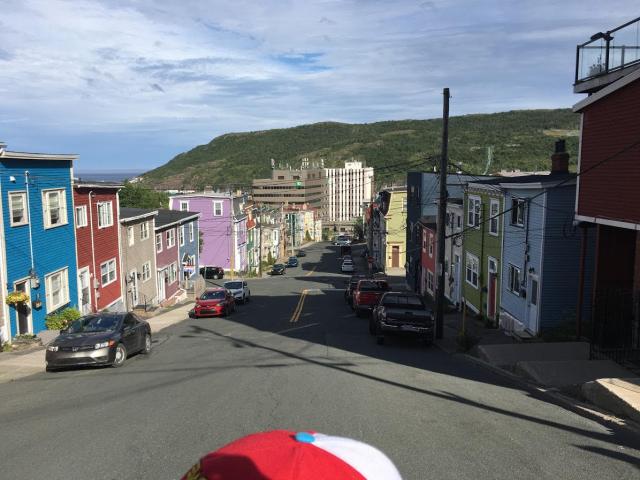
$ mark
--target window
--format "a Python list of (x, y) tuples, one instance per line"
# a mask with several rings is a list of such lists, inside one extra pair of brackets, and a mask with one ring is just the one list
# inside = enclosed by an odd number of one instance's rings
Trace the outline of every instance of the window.
[(105, 262), (100, 265), (101, 281), (101, 286), (104, 287), (109, 284), (113, 283), (116, 279), (116, 260), (112, 259), (106, 262)]
[(407, 210), (407, 199), (405, 196), (402, 200), (402, 212), (406, 212)]
[(467, 215), (467, 225), (471, 227), (479, 227), (480, 223), (481, 213), (481, 201), (480, 197), (472, 196), (468, 196)]
[(490, 218), (489, 233), (496, 236), (498, 235), (499, 225), (499, 219), (498, 215), (499, 211), (499, 201), (491, 198), (490, 203)]
[(189, 202), (187, 201), (180, 201), (180, 211), (188, 211), (189, 207)]
[(512, 199), (511, 216), (511, 224), (517, 226), (524, 227), (525, 207), (525, 201), (521, 199), (516, 199)]
[(192, 242), (194, 241), (194, 223), (192, 222), (188, 224), (189, 236), (189, 241)]
[(429, 257), (431, 258), (433, 257), (434, 249), (434, 238), (433, 234), (429, 234), (428, 251)]
[(175, 262), (169, 266), (168, 273), (168, 283), (170, 284), (174, 283), (177, 279), (177, 266)]
[(109, 202), (100, 202), (97, 204), (98, 216), (98, 228), (104, 228), (109, 227), (113, 225), (112, 202), (108, 201)]
[(149, 261), (142, 265), (142, 281), (145, 282), (149, 280), (151, 276), (151, 265)]
[(158, 233), (157, 235), (156, 233), (156, 252), (158, 253), (162, 252), (163, 248), (162, 241), (162, 234)]
[(434, 292), (434, 275), (431, 271), (427, 270), (427, 277), (426, 288), (429, 293), (433, 294)]
[(87, 207), (85, 206), (79, 206), (75, 208), (75, 216), (76, 228), (85, 227), (88, 225), (87, 218)]
[(11, 214), (10, 225), (13, 226), (17, 226), (24, 225), (28, 224), (27, 203), (26, 192), (10, 192), (9, 195), (9, 201)]
[(63, 269), (45, 276), (46, 299), (47, 305), (47, 313), (50, 313), (58, 309), (69, 302), (69, 293), (68, 268)]
[(521, 270), (517, 267), (509, 263), (508, 285), (507, 286), (508, 290), (515, 294), (515, 295), (520, 296), (520, 278)]
[(213, 201), (213, 212), (214, 216), (222, 216), (223, 214), (223, 202), (221, 201)]
[(426, 231), (423, 231), (422, 234), (422, 250), (425, 254), (427, 250), (427, 235)]
[(128, 226), (127, 229), (128, 244), (129, 246), (133, 246), (135, 242), (135, 231), (133, 226)]
[(46, 190), (42, 192), (43, 198), (44, 222), (46, 228), (51, 228), (67, 224), (66, 201), (66, 193), (64, 189), (57, 189), (55, 190)]
[(175, 231), (172, 227), (171, 229), (167, 230), (166, 234), (167, 242), (167, 248), (171, 248), (171, 247), (175, 246)]
[(140, 224), (141, 240), (145, 240), (149, 238), (149, 224), (148, 222), (144, 222)]
[(466, 259), (466, 281), (475, 288), (478, 288), (479, 266), (479, 262), (478, 257), (467, 252)]
[(461, 219), (461, 215), (456, 215), (457, 223), (457, 227), (459, 230), (462, 226)]
[(185, 242), (185, 226), (183, 225), (179, 227), (178, 234), (179, 245), (182, 246), (184, 246)]

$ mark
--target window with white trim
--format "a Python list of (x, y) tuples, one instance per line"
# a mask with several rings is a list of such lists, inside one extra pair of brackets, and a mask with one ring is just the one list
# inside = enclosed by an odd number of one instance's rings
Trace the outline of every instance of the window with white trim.
[(162, 234), (161, 233), (157, 233), (155, 237), (156, 237), (156, 253), (158, 253), (162, 252), (163, 248), (162, 238)]
[(179, 244), (180, 246), (184, 246), (185, 242), (185, 229), (184, 225), (183, 225), (179, 227), (178, 235), (179, 239)]
[(113, 225), (113, 216), (112, 203), (113, 202), (109, 201), (97, 203), (98, 219), (98, 228), (104, 228), (109, 227)]
[(499, 215), (498, 217), (499, 211), (499, 201), (495, 199), (490, 199), (490, 215), (489, 230), (489, 234), (497, 236), (499, 231)]
[(521, 269), (511, 264), (509, 264), (508, 280), (507, 289), (517, 296), (520, 296), (520, 285)]
[(87, 211), (87, 207), (84, 205), (75, 207), (75, 218), (76, 228), (86, 227), (88, 226)]
[(140, 224), (140, 228), (141, 240), (145, 240), (149, 238), (149, 222), (146, 221)]
[(513, 198), (512, 200), (511, 215), (511, 224), (515, 226), (523, 227), (525, 219), (525, 200)]
[(189, 202), (187, 201), (180, 201), (180, 211), (188, 211), (189, 207)]
[(213, 215), (216, 216), (222, 216), (223, 214), (223, 202), (221, 201), (213, 201)]
[(192, 242), (194, 241), (194, 231), (195, 231), (193, 222), (192, 222), (188, 224), (189, 234), (189, 241)]
[(430, 258), (433, 258), (434, 250), (434, 235), (430, 233), (429, 235), (428, 246), (428, 254)]
[(26, 192), (9, 192), (9, 203), (11, 215), (10, 220), (10, 226), (19, 226), (28, 224), (27, 201)]
[(166, 234), (167, 244), (167, 248), (171, 248), (171, 247), (175, 246), (175, 229), (171, 228), (172, 229), (167, 230)]
[(479, 258), (467, 252), (466, 257), (466, 263), (465, 267), (466, 275), (466, 282), (473, 286), (474, 288), (478, 288), (479, 272)]
[(433, 294), (434, 292), (434, 273), (429, 270), (427, 270), (426, 288), (429, 293)]
[(151, 276), (151, 264), (149, 260), (142, 265), (142, 281), (145, 282), (149, 280)]
[(56, 189), (54, 190), (46, 190), (42, 192), (43, 198), (43, 205), (44, 223), (46, 229), (68, 224), (66, 208), (66, 191), (63, 189)]
[(133, 246), (135, 243), (135, 230), (133, 226), (131, 226), (127, 227), (128, 246)]
[(50, 313), (69, 303), (69, 291), (68, 268), (63, 269), (45, 276), (46, 301), (47, 305), (47, 313)]
[(171, 284), (177, 281), (177, 264), (174, 262), (169, 266), (168, 271), (168, 283)]
[(480, 223), (481, 215), (481, 198), (477, 196), (468, 196), (467, 213), (467, 225), (471, 227), (479, 227)]
[(100, 265), (101, 281), (101, 288), (112, 283), (116, 280), (117, 276), (116, 267), (116, 262), (115, 258), (103, 263)]

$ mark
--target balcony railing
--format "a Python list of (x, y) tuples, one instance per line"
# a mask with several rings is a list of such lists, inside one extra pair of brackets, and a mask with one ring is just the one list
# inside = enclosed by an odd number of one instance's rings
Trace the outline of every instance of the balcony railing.
[(599, 32), (592, 36), (589, 41), (577, 46), (576, 59), (575, 85), (610, 73), (615, 72), (640, 63), (640, 17), (625, 24), (606, 32)]

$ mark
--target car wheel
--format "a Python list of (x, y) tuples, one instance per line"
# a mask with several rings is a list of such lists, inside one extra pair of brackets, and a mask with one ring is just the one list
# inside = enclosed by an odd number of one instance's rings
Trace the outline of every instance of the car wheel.
[(117, 368), (122, 366), (124, 363), (127, 357), (127, 353), (126, 348), (121, 344), (117, 344), (114, 359), (112, 366)]
[(48, 366), (46, 366), (45, 369), (46, 372), (53, 372), (57, 370), (56, 368)]
[(146, 334), (144, 340), (144, 346), (142, 352), (144, 354), (149, 354), (151, 353), (152, 345), (152, 341), (151, 336), (150, 334)]

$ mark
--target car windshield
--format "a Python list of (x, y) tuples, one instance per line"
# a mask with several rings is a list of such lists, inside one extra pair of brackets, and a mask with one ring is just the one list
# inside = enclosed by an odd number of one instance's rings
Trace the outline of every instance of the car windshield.
[(280, 269), (284, 267), (284, 265), (282, 264), (274, 264), (273, 267), (275, 269)]
[(89, 316), (83, 317), (73, 322), (67, 332), (73, 334), (80, 333), (84, 333), (103, 332), (114, 331), (118, 326), (121, 316), (117, 315), (93, 315)]
[(200, 299), (205, 300), (209, 300), (224, 299), (225, 297), (224, 291), (216, 290), (212, 291), (205, 291), (200, 297)]
[(426, 308), (421, 298), (417, 296), (401, 295), (397, 295), (386, 295), (383, 300), (383, 305), (393, 308), (400, 308), (414, 310), (422, 310)]
[(241, 289), (242, 287), (242, 281), (234, 281), (230, 282), (227, 282), (224, 284), (225, 288), (230, 289)]
[(366, 281), (361, 281), (358, 285), (358, 289), (361, 291), (377, 291), (386, 290), (386, 283), (384, 282)]
[(290, 262), (291, 261), (294, 261), (298, 259), (295, 257), (289, 257)]

